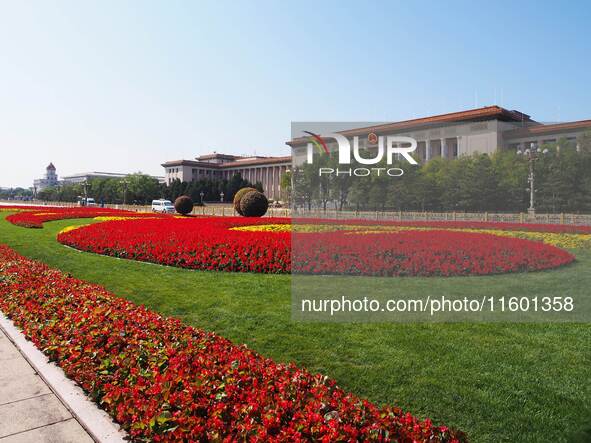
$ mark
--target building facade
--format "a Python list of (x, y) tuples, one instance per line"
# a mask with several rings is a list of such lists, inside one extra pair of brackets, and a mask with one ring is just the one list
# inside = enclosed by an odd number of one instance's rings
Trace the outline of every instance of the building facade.
[[(75, 184), (87, 182), (93, 179), (123, 179), (131, 174), (118, 173), (102, 172), (98, 172), (88, 172), (69, 175), (62, 177), (61, 184)], [(159, 181), (159, 183), (164, 183), (164, 177), (160, 176), (149, 176)]]
[(247, 157), (217, 153), (213, 153), (196, 157), (195, 160), (182, 160), (168, 161), (162, 164), (165, 169), (165, 183), (169, 184), (176, 179), (186, 183), (203, 179), (220, 180), (230, 180), (234, 175), (238, 174), (253, 184), (260, 182), (267, 197), (273, 200), (281, 200), (281, 190), (280, 185), (282, 176), (291, 166), (291, 156), (279, 157), (265, 157), (259, 156)]
[(33, 188), (34, 196), (38, 192), (50, 187), (57, 186), (59, 183), (58, 177), (55, 166), (51, 163), (46, 167), (46, 171), (43, 177), (39, 179), (35, 179), (33, 184)]
[[(104, 172), (91, 172), (81, 173), (63, 176), (61, 180), (58, 177), (55, 166), (51, 163), (47, 166), (45, 175), (39, 179), (35, 179), (32, 190), (35, 196), (39, 192), (47, 188), (58, 186), (84, 183), (94, 179), (122, 179), (130, 175), (130, 174)], [(164, 183), (165, 178), (160, 176), (151, 176), (152, 178), (157, 179), (160, 183)]]
[[(437, 157), (453, 159), (463, 155), (478, 153), (491, 154), (500, 149), (518, 150), (529, 147), (533, 144), (539, 146), (546, 143), (555, 143), (565, 139), (576, 146), (584, 133), (591, 131), (591, 120), (553, 124), (543, 124), (534, 120), (528, 115), (516, 110), (508, 110), (498, 106), (490, 106), (481, 108), (391, 123), (339, 131), (349, 139), (358, 136), (360, 148), (370, 150), (377, 149), (377, 145), (370, 135), (381, 136), (395, 135), (411, 137), (418, 141), (414, 156), (421, 164)], [(276, 157), (246, 157), (216, 153), (200, 156), (192, 160), (167, 161), (161, 165), (165, 168), (165, 183), (170, 184), (175, 178), (185, 183), (207, 178), (215, 180), (230, 179), (236, 173), (252, 183), (260, 182), (269, 199), (281, 199), (280, 178), (285, 172), (306, 162), (310, 137), (304, 136), (286, 142), (292, 149), (292, 156)], [(335, 141), (327, 137), (325, 141), (330, 152), (338, 148)]]
[[(485, 153), (490, 154), (500, 149), (511, 149), (515, 150), (528, 147), (532, 144), (539, 146), (546, 143), (555, 143), (564, 139), (576, 145), (581, 135), (591, 130), (591, 120), (553, 124), (543, 124), (535, 121), (528, 115), (515, 110), (508, 110), (498, 106), (491, 106), (482, 108), (409, 120), (341, 131), (339, 133), (351, 139), (356, 135), (359, 139), (359, 146), (370, 151), (378, 146), (370, 141), (370, 134), (381, 136), (395, 135), (411, 137), (418, 141), (414, 157), (421, 163), (437, 157), (452, 159), (464, 155), (470, 155), (476, 153)], [(286, 142), (291, 147), (295, 165), (303, 164), (307, 157), (307, 146), (311, 139), (306, 136)], [(331, 151), (337, 149), (337, 143), (327, 137), (327, 146)]]

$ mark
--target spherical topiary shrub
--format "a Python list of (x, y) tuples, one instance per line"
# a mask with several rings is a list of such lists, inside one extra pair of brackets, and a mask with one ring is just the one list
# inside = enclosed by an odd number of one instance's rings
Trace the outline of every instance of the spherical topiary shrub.
[(241, 198), (247, 193), (252, 191), (256, 191), (256, 189), (249, 187), (244, 187), (237, 191), (233, 199), (233, 205), (235, 210), (238, 214), (243, 215), (241, 211), (240, 204)]
[(193, 209), (194, 204), (192, 200), (189, 196), (183, 195), (177, 198), (174, 203), (175, 210), (179, 213), (183, 215), (186, 215), (190, 213)]
[(241, 198), (240, 203), (241, 214), (246, 217), (260, 217), (264, 215), (267, 211), (269, 205), (268, 200), (265, 195), (255, 190), (247, 193)]

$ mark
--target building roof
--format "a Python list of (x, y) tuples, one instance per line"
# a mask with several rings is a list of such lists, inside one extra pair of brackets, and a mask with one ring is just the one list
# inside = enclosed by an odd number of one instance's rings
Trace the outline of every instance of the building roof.
[[(213, 169), (225, 169), (240, 168), (246, 166), (251, 166), (290, 163), (292, 159), (292, 156), (270, 157), (241, 157), (235, 156), (237, 160), (221, 163), (215, 163), (192, 160), (178, 160), (168, 161), (162, 164), (163, 167), (184, 166), (192, 166)], [(199, 159), (204, 158), (201, 155)]]
[(225, 154), (218, 153), (214, 151), (213, 153), (209, 154), (201, 155), (197, 157), (196, 156), (196, 160), (206, 160), (217, 159), (232, 160), (237, 159), (242, 157), (240, 156)]
[(291, 156), (282, 156), (280, 157), (266, 157), (246, 158), (231, 162), (220, 164), (220, 168), (224, 169), (235, 168), (239, 168), (243, 166), (250, 166), (263, 165), (285, 163), (293, 161)]
[(179, 166), (198, 166), (210, 168), (217, 168), (220, 164), (215, 163), (192, 160), (180, 159), (178, 160), (167, 161), (160, 165), (164, 167)]
[(503, 133), (504, 139), (509, 139), (520, 138), (539, 135), (550, 134), (557, 134), (563, 132), (569, 132), (575, 130), (584, 130), (586, 129), (591, 130), (591, 120), (584, 120), (580, 121), (552, 124), (542, 124), (534, 126), (507, 131)]
[(122, 178), (128, 175), (128, 174), (121, 173), (101, 172), (94, 171), (92, 172), (86, 172), (68, 175), (66, 176), (62, 176), (63, 179), (82, 177), (86, 177), (90, 176), (97, 177), (105, 177), (118, 178)]
[[(66, 176), (62, 176), (63, 181), (64, 180), (83, 177), (108, 178), (124, 178), (133, 174), (122, 173), (102, 172), (94, 171), (92, 172), (88, 172), (68, 175)], [(161, 179), (164, 177), (148, 175), (151, 177), (157, 179)]]
[(46, 170), (56, 170), (56, 169), (52, 162), (49, 162), (51, 163), (47, 166)]
[[(414, 119), (377, 125), (340, 131), (338, 132), (346, 136), (365, 135), (370, 132), (378, 134), (424, 126), (431, 126), (444, 123), (457, 123), (469, 121), (477, 121), (495, 119), (505, 121), (520, 122), (537, 125), (537, 123), (528, 115), (516, 110), (509, 110), (495, 105), (486, 107)], [(307, 143), (311, 137), (299, 137), (286, 143), (291, 146)]]

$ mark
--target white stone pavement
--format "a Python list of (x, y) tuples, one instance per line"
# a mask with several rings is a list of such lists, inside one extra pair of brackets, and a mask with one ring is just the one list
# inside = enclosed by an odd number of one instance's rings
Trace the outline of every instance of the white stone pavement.
[(65, 376), (63, 370), (53, 363), (24, 336), (4, 314), (0, 311), (0, 443), (28, 442), (43, 443), (124, 443), (127, 439), (126, 433), (102, 410), (88, 398), (79, 386)]
[(23, 356), (0, 328), (0, 443), (42, 442), (61, 443), (91, 443), (94, 441)]

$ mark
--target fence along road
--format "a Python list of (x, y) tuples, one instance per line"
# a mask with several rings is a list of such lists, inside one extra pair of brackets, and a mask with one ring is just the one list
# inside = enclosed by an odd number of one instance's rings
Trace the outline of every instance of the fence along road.
[[(502, 213), (482, 212), (478, 213), (460, 212), (419, 212), (397, 211), (371, 211), (303, 210), (299, 208), (295, 214), (297, 217), (310, 218), (345, 219), (359, 219), (389, 221), (469, 221), (519, 223), (560, 224), (579, 225), (591, 225), (591, 214), (553, 213), (537, 213), (533, 215), (524, 212), (520, 213)], [(191, 213), (195, 215), (216, 216), (238, 216), (231, 204), (214, 203), (203, 206), (195, 206)], [(0, 205), (50, 206), (69, 207), (78, 207), (77, 203), (65, 202), (36, 202), (0, 201)], [(104, 207), (139, 212), (152, 212), (150, 205), (137, 205), (105, 204)], [(291, 217), (293, 211), (288, 208), (274, 208), (270, 207), (265, 217)]]

